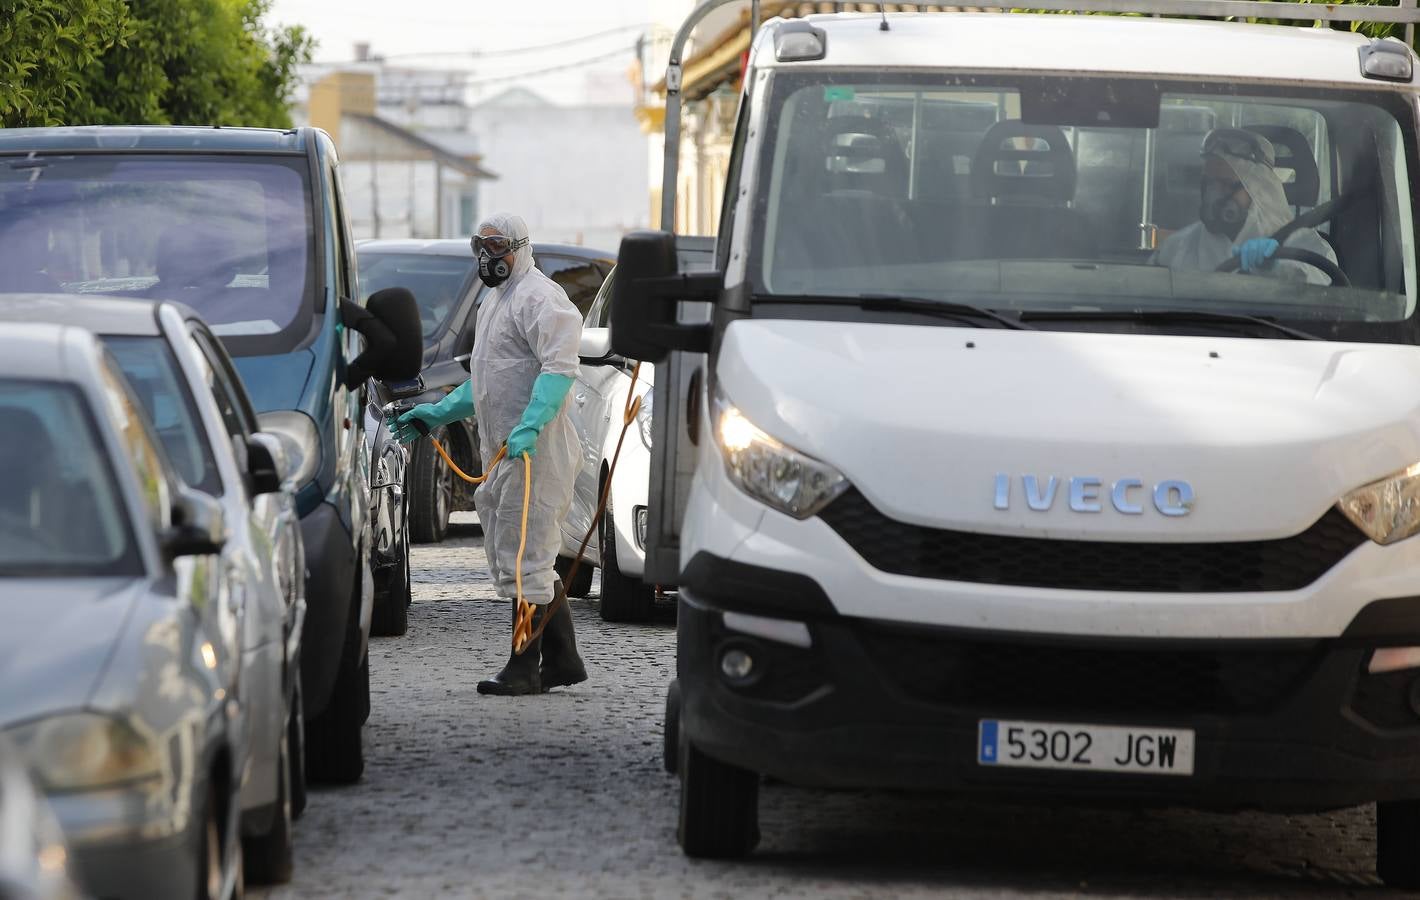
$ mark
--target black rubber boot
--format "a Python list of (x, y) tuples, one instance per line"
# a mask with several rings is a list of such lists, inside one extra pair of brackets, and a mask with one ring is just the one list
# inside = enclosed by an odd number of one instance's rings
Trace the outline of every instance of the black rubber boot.
[(573, 619), (559, 580), (556, 586), (556, 597), (562, 598), (542, 637), (542, 648), (543, 658), (540, 675), (542, 690), (546, 691), (558, 686), (568, 686), (586, 681), (588, 677), (585, 666), (577, 651)]
[[(501, 671), (491, 678), (478, 682), (477, 691), (481, 694), (504, 696), (518, 696), (541, 693), (543, 689), (539, 669), (540, 646), (542, 639), (538, 638), (529, 644), (522, 654), (511, 654), (508, 662)], [(534, 630), (541, 617), (541, 610), (534, 613)], [(513, 601), (513, 617), (516, 624), (517, 601)]]

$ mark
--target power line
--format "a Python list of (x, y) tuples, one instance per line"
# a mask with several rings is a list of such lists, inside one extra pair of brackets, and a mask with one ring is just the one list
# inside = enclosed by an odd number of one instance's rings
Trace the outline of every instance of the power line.
[[(554, 66), (544, 67), (499, 75), (475, 78), (472, 74), (449, 73), (454, 76), (436, 80), (421, 81), (415, 80), (402, 80), (398, 83), (404, 88), (477, 87), (492, 84), (526, 80), (546, 75), (588, 66), (627, 54), (635, 47), (622, 47), (593, 56)], [(323, 88), (333, 89), (334, 85), (317, 81), (309, 86), (311, 90)]]
[(424, 57), (469, 57), (477, 59), (497, 58), (563, 48), (634, 30), (643, 30), (650, 27), (649, 23), (625, 25), (597, 32), (543, 44), (493, 50), (439, 51), (415, 51), (396, 54), (382, 55), (378, 58), (385, 60)]

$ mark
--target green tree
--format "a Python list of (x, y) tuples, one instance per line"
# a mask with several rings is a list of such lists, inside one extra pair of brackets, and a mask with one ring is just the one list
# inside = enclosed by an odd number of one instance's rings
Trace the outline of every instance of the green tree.
[(124, 44), (132, 33), (124, 0), (0, 0), (0, 126), (53, 125), (72, 120), (67, 113), (85, 103), (86, 73), (96, 67), (105, 53)]
[(0, 66), (0, 80), (9, 69), (17, 69), (13, 92), (29, 105), (7, 102), (6, 88), (0, 84), (0, 124), (104, 124), (131, 123), (289, 126), (288, 103), (298, 64), (309, 60), (313, 44), (302, 28), (269, 29), (262, 24), (271, 0), (0, 0), (0, 13), (16, 4), (32, 19), (22, 33), (0, 14), (0, 55), (7, 45), (7, 28), (15, 31), (13, 42), (34, 58), (24, 70), (9, 57)]

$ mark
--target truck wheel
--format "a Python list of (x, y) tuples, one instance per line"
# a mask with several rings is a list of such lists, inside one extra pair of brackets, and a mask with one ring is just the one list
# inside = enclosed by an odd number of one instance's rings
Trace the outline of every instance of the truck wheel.
[[(568, 586), (566, 592), (569, 597), (585, 598), (591, 593), (594, 566), (589, 561), (584, 559), (578, 568), (576, 579), (572, 584)], [(558, 556), (555, 563), (555, 569), (559, 577), (566, 583), (568, 573), (574, 560), (568, 557)]]
[(409, 476), (410, 492), (408, 515), (411, 521), (411, 537), (417, 543), (439, 543), (445, 539), (454, 502), (454, 475), (452, 470), (437, 453), (431, 441), (438, 440), (449, 450), (448, 431), (442, 427), (432, 431), (429, 439), (419, 441), (414, 445)]
[(689, 741), (681, 740), (678, 766), (681, 782), (678, 838), (685, 855), (696, 858), (737, 858), (749, 854), (759, 842), (758, 817), (758, 778), (755, 773), (720, 762), (702, 753)]
[(676, 775), (679, 752), (681, 697), (678, 679), (672, 679), (667, 690), (663, 728), (663, 765), (667, 773)]
[(612, 505), (608, 502), (599, 530), (599, 546), (602, 564), (600, 615), (605, 622), (643, 622), (650, 618), (653, 610), (654, 588), (641, 582), (639, 578), (622, 573), (617, 562), (616, 549), (616, 538)]
[(408, 608), (412, 600), (412, 588), (410, 570), (410, 541), (409, 524), (406, 520), (400, 539), (400, 558), (397, 564), (376, 575), (376, 593), (371, 625), (371, 634), (377, 636), (400, 636), (406, 634), (408, 627)]
[(358, 781), (363, 772), (362, 727), (369, 710), (369, 684), (368, 655), (360, 660), (361, 636), (359, 617), (360, 578), (355, 579), (352, 605), (347, 624), (347, 632), (336, 682), (326, 709), (316, 716), (307, 720), (305, 733), (306, 775), (312, 783), (351, 784)]
[(1377, 804), (1377, 874), (1388, 887), (1406, 889), (1420, 889), (1420, 800), (1381, 803)]
[(289, 739), (283, 734), (279, 745), (277, 808), (268, 832), (258, 836), (244, 836), (242, 840), (242, 853), (248, 876), (254, 884), (281, 884), (290, 881), (293, 872), (292, 814)]

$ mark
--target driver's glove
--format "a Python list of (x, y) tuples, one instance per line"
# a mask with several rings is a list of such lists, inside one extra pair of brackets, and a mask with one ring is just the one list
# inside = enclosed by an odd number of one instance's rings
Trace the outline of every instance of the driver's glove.
[(1280, 246), (1278, 240), (1268, 237), (1250, 239), (1232, 248), (1232, 254), (1240, 258), (1240, 270), (1245, 273), (1253, 272), (1267, 265)]

